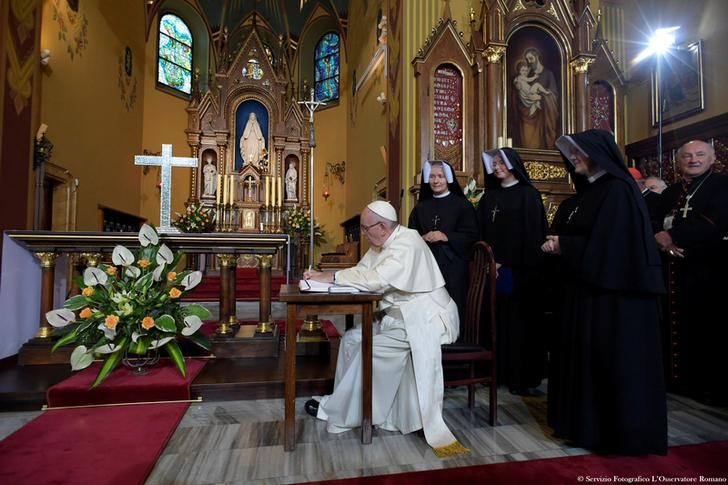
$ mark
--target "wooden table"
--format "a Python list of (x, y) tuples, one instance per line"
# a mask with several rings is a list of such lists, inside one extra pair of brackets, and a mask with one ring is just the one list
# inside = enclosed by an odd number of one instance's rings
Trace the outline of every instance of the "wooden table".
[(314, 293), (301, 293), (297, 285), (281, 285), (279, 300), (287, 303), (285, 395), (284, 440), (284, 451), (291, 451), (295, 450), (295, 409), (296, 387), (296, 320), (305, 318), (307, 314), (362, 314), (362, 368), (363, 410), (361, 427), (362, 443), (370, 444), (372, 440), (372, 328), (373, 304), (382, 298), (382, 294), (366, 293), (344, 294)]

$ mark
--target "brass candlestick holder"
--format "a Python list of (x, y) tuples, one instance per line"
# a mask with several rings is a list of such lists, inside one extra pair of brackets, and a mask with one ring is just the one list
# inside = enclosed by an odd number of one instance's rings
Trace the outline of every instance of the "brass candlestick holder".
[(267, 321), (261, 322), (259, 322), (256, 329), (256, 333), (264, 334), (266, 333), (270, 333), (273, 331), (273, 327), (274, 323), (272, 319), (272, 317), (269, 313)]

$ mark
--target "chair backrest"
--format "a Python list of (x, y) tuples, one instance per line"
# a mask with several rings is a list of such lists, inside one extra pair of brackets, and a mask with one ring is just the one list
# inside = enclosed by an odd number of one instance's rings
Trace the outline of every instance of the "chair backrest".
[[(480, 333), (481, 327), (481, 322), (486, 321), (491, 334), (487, 336), (489, 345), (494, 347), (495, 343), (496, 268), (494, 257), (490, 246), (482, 241), (478, 241), (474, 246), (469, 267), (469, 285), (466, 303), (465, 321), (460, 324), (460, 335), (459, 342), (467, 344), (483, 344)], [(485, 319), (481, 312), (484, 305), (489, 313)]]

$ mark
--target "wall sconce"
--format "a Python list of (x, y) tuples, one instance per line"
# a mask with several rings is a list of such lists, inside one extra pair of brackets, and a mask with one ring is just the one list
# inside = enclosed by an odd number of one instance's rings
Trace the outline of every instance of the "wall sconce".
[(342, 185), (345, 183), (345, 160), (340, 162), (328, 162), (326, 167), (327, 173), (331, 173)]
[(40, 52), (40, 62), (43, 66), (47, 66), (49, 63), (51, 55), (51, 51), (48, 49), (42, 49)]

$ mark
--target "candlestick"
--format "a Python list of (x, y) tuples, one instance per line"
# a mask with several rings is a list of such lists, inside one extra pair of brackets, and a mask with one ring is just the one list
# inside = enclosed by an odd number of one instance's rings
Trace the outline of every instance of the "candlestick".
[(265, 177), (265, 205), (266, 207), (269, 205), (269, 201), (270, 181), (270, 177)]
[(282, 207), (282, 177), (278, 177), (278, 200), (278, 207)]

